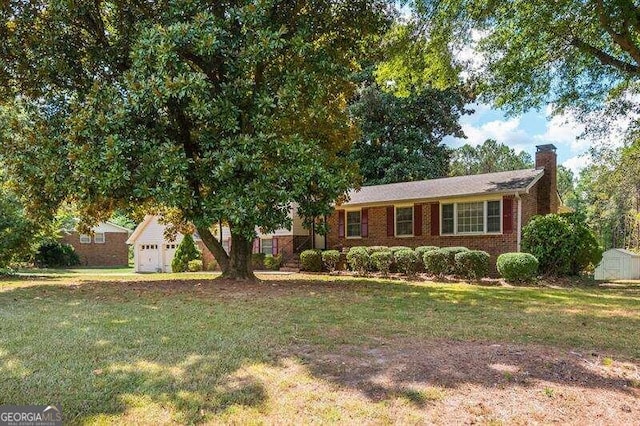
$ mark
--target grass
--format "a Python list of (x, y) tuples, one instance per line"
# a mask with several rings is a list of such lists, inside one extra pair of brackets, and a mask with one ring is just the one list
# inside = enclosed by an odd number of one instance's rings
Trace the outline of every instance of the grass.
[(327, 422), (418, 422), (413, 405), (428, 404), (443, 398), (446, 392), (438, 387), (397, 389), (388, 399), (373, 400), (358, 393), (344, 394), (344, 382), (322, 372), (312, 356), (300, 356), (301, 352), (329, 354), (353, 348), (355, 354), (388, 341), (434, 340), (477, 341), (546, 345), (575, 350), (598, 350), (626, 360), (640, 360), (640, 297), (636, 287), (555, 289), (484, 287), (465, 284), (412, 284), (381, 280), (310, 276), (265, 276), (265, 283), (246, 287), (210, 280), (213, 274), (132, 275), (127, 268), (102, 272), (94, 270), (49, 272), (31, 271), (20, 277), (0, 279), (0, 404), (61, 403), (65, 417), (70, 423), (185, 423), (216, 422), (254, 423), (260, 418), (273, 422), (296, 418)]

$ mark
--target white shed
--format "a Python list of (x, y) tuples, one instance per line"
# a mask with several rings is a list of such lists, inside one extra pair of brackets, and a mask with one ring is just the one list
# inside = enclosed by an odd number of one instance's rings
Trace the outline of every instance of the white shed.
[(629, 250), (613, 248), (604, 252), (602, 260), (595, 270), (595, 280), (601, 280), (637, 279), (640, 279), (640, 255)]

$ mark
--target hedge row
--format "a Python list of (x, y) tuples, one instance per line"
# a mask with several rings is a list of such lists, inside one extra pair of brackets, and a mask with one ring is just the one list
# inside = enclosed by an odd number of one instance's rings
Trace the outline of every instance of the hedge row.
[[(487, 252), (478, 250), (470, 250), (465, 247), (450, 247), (440, 248), (433, 246), (423, 246), (415, 249), (399, 246), (392, 247), (378, 246), (357, 246), (349, 249), (346, 255), (347, 266), (352, 270), (362, 275), (372, 272), (379, 272), (386, 276), (390, 271), (396, 271), (407, 275), (411, 275), (423, 270), (436, 276), (442, 277), (449, 274), (458, 275), (470, 280), (478, 280), (489, 275), (490, 267), (490, 256)], [(506, 253), (498, 257), (497, 263), (498, 273), (509, 281), (518, 282), (532, 281), (536, 277), (538, 270), (538, 260), (529, 253)], [(303, 270), (319, 272), (324, 269), (331, 272), (338, 269), (341, 259), (341, 253), (336, 250), (329, 250), (322, 252), (318, 250), (306, 250), (300, 256), (301, 266)]]

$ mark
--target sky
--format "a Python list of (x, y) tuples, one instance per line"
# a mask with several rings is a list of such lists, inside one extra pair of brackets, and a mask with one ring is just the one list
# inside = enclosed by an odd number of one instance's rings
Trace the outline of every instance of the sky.
[(587, 151), (590, 145), (590, 141), (578, 137), (584, 132), (584, 125), (573, 117), (568, 115), (550, 117), (551, 107), (541, 111), (533, 111), (514, 117), (507, 117), (504, 112), (483, 104), (476, 104), (468, 106), (476, 111), (471, 115), (463, 116), (460, 122), (467, 139), (461, 139), (449, 137), (444, 140), (449, 147), (458, 147), (466, 143), (473, 145), (481, 144), (487, 139), (495, 139), (498, 143), (503, 143), (516, 150), (528, 152), (534, 158), (537, 145), (553, 143), (557, 148), (558, 162), (573, 171), (576, 175), (588, 162)]

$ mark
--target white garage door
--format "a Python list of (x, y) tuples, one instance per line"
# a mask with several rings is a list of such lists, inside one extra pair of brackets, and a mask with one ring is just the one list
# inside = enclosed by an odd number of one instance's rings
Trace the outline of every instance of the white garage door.
[(157, 272), (161, 268), (159, 244), (143, 244), (139, 246), (138, 252), (139, 272)]
[(174, 243), (168, 243), (170, 244), (165, 244), (164, 249), (164, 271), (167, 272), (172, 272), (172, 266), (171, 266), (178, 244)]

